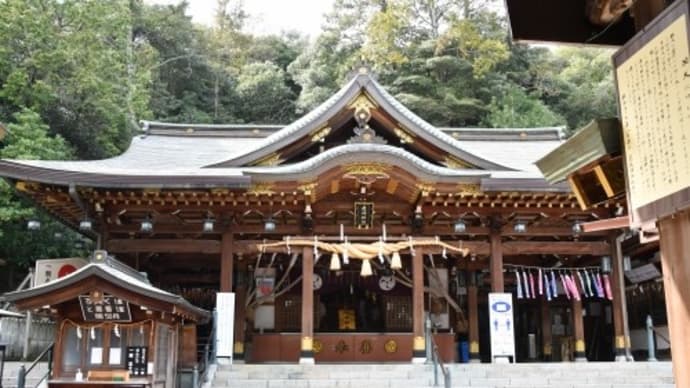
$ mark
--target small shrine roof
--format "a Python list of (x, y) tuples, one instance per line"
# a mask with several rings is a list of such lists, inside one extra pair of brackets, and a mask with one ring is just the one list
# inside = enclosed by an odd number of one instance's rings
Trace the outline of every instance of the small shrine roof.
[(15, 303), (19, 301), (51, 294), (71, 286), (76, 285), (93, 276), (148, 298), (169, 304), (178, 309), (192, 313), (200, 320), (205, 320), (209, 318), (209, 312), (193, 305), (180, 296), (168, 292), (151, 285), (145, 276), (115, 259), (108, 257), (107, 259), (99, 261), (92, 260), (89, 264), (65, 276), (29, 289), (7, 293), (2, 296), (2, 300)]

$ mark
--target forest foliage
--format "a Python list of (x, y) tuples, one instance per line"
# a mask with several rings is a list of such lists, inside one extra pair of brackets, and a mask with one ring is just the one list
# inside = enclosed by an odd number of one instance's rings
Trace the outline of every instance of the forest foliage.
[[(593, 118), (616, 115), (609, 51), (580, 48), (548, 48), (511, 43), (505, 17), (500, 14), (501, 2), (494, 0), (336, 0), (325, 19), (321, 33), (311, 39), (289, 30), (280, 35), (258, 36), (246, 32), (247, 15), (238, 0), (217, 0), (214, 25), (196, 25), (185, 13), (188, 4), (153, 5), (137, 0), (90, 1), (86, 0), (7, 0), (0, 2), (0, 120), (10, 131), (0, 146), (0, 157), (26, 159), (97, 159), (117, 155), (126, 149), (142, 118), (176, 122), (281, 124), (291, 122), (320, 103), (341, 87), (354, 67), (365, 64), (371, 67), (382, 85), (418, 115), (440, 127), (509, 127), (564, 126), (569, 134)], [(86, 247), (78, 235), (62, 227), (17, 197), (4, 182), (0, 188), (0, 256), (11, 264), (25, 267), (36, 258), (75, 254)], [(26, 232), (26, 219), (40, 216), (45, 227), (35, 232)]]

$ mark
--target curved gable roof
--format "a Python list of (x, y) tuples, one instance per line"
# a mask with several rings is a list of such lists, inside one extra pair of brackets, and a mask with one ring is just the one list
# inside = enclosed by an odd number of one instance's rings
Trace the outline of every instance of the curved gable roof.
[(319, 106), (296, 121), (265, 138), (256, 147), (245, 154), (208, 165), (207, 167), (236, 167), (245, 166), (261, 160), (288, 146), (297, 140), (323, 127), (331, 117), (347, 107), (350, 102), (360, 94), (365, 92), (388, 114), (416, 136), (429, 142), (451, 155), (486, 170), (515, 170), (509, 166), (497, 163), (480, 156), (467, 149), (465, 145), (435, 127), (412, 112), (390, 94), (367, 73), (360, 73), (336, 93)]
[(243, 172), (247, 173), (256, 178), (268, 178), (275, 177), (283, 180), (288, 176), (295, 179), (313, 176), (334, 167), (370, 160), (403, 167), (418, 177), (425, 179), (432, 180), (447, 178), (453, 178), (453, 182), (458, 182), (464, 178), (475, 181), (491, 175), (490, 171), (471, 169), (453, 169), (435, 165), (410, 153), (399, 147), (387, 145), (368, 143), (362, 144), (348, 144), (335, 147), (304, 161), (288, 165), (269, 167), (248, 167), (242, 168)]

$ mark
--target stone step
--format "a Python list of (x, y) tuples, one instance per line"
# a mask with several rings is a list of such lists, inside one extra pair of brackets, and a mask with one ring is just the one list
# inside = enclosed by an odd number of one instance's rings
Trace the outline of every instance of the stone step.
[[(541, 388), (552, 387), (575, 388), (674, 388), (672, 366), (670, 362), (646, 363), (546, 363), (512, 364), (449, 364), (452, 386), (462, 388)], [(411, 388), (433, 386), (433, 366), (424, 364), (323, 364), (311, 365), (277, 364), (270, 365), (239, 364), (219, 366), (213, 382), (213, 387), (254, 387), (267, 388), (280, 387), (313, 388), (329, 387), (378, 388), (395, 387)], [(443, 386), (442, 376), (439, 370), (439, 385)]]

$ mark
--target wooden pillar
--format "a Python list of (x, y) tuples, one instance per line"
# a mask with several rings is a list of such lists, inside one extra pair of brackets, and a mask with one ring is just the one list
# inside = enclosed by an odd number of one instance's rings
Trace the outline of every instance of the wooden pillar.
[(492, 230), (490, 234), (490, 266), (491, 288), (492, 292), (504, 292), (503, 256), (502, 244), (500, 230)]
[(652, 21), (665, 7), (666, 0), (638, 0), (633, 3), (631, 13), (633, 17), (636, 31), (640, 31)]
[(614, 235), (609, 240), (611, 247), (611, 260), (612, 264), (611, 283), (613, 296), (612, 305), (612, 314), (614, 330), (614, 339), (615, 361), (626, 361), (626, 344), (630, 342), (626, 340), (626, 329), (625, 331), (626, 322), (624, 310), (624, 305), (626, 302), (623, 274), (623, 258), (620, 242)]
[(586, 358), (585, 344), (584, 327), (583, 318), (582, 301), (573, 298), (571, 307), (572, 309), (572, 314), (573, 332), (575, 343), (575, 350), (574, 355), (575, 361), (583, 362), (588, 360)]
[(552, 322), (550, 310), (548, 302), (542, 298), (540, 303), (542, 338), (542, 349), (543, 347), (542, 357), (543, 361), (552, 361)]
[[(469, 352), (470, 362), (480, 362), (479, 339), (478, 301), (478, 288), (474, 280), (472, 279), (468, 288), (467, 294), (468, 310), (468, 326)], [(472, 270), (469, 274), (471, 278), (475, 278), (475, 274)]]
[(676, 387), (690, 387), (690, 327), (690, 213), (686, 211), (676, 215), (672, 218), (663, 219), (659, 223), (661, 256), (670, 340), (675, 381)]
[(233, 261), (234, 236), (230, 231), (223, 233), (222, 237), (221, 246), (220, 278), (220, 292), (232, 292)]
[(313, 341), (313, 337), (314, 333), (313, 328), (313, 304), (314, 294), (313, 287), (314, 255), (311, 247), (304, 247), (302, 257), (302, 299), (301, 322), (301, 339), (300, 364), (314, 364)]
[(412, 258), (413, 284), (412, 290), (413, 296), (413, 306), (412, 310), (413, 318), (413, 362), (424, 362), (426, 359), (424, 327), (424, 279), (423, 256), (423, 250), (417, 247)]
[(246, 310), (245, 305), (247, 285), (246, 279), (242, 282), (238, 281), (235, 287), (235, 310), (234, 333), (233, 356), (234, 363), (245, 359), (244, 350), (246, 323)]

